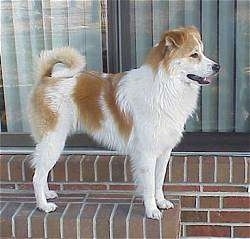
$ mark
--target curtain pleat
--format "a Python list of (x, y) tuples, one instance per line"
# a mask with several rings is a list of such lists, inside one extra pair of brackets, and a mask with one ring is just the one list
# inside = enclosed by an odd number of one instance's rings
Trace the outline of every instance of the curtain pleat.
[(148, 52), (148, 50), (152, 45), (152, 8), (151, 1), (137, 1), (135, 0), (135, 21), (136, 31), (135, 35), (136, 39), (136, 61), (137, 65), (142, 65)]
[[(184, 11), (185, 17), (185, 25), (191, 25), (195, 26), (199, 29), (201, 30), (201, 21), (200, 23), (201, 17), (201, 7), (200, 0), (193, 0), (191, 1), (185, 1), (185, 13)], [(197, 108), (196, 110), (193, 114), (188, 120), (186, 126), (186, 131), (188, 132), (197, 131), (201, 131), (201, 98), (200, 96), (197, 103)]]
[(234, 129), (234, 75), (235, 67), (234, 69), (235, 60), (234, 62), (235, 56), (234, 46), (235, 42), (234, 40), (235, 30), (235, 21), (234, 17), (235, 13), (235, 0), (230, 0), (226, 1), (219, 1), (219, 30), (218, 39), (219, 37), (218, 55), (219, 61), (221, 65), (221, 69), (218, 80), (218, 131), (223, 132), (232, 132)]
[(13, 132), (21, 130), (22, 132), (22, 117), (19, 96), (18, 76), (17, 67), (16, 50), (14, 34), (13, 16), (12, 9), (12, 2), (7, 0), (1, 2), (1, 9), (2, 7), (1, 16), (1, 63), (3, 80), (4, 96), (6, 114), (7, 122), (7, 129), (9, 132)]
[[(218, 62), (218, 22), (217, 1), (202, 1), (202, 33), (204, 48), (205, 55), (214, 60)], [(218, 119), (217, 121), (218, 113), (218, 82), (215, 78), (212, 85), (206, 87), (202, 87), (202, 127), (202, 131), (209, 132), (217, 131), (218, 125)], [(224, 63), (219, 63), (222, 64)]]
[(12, 1), (13, 13), (13, 20), (14, 32), (16, 51), (16, 57), (18, 78), (19, 96), (21, 114), (20, 116), (22, 120), (22, 131), (27, 132), (29, 129), (29, 124), (27, 120), (27, 113), (28, 97), (27, 97), (30, 93), (33, 82), (33, 73), (32, 52), (30, 34), (30, 24), (28, 12), (28, 1)]
[(236, 73), (235, 77), (236, 87), (235, 112), (235, 132), (250, 132), (250, 74), (249, 70), (250, 62), (249, 64), (250, 58), (250, 23), (249, 25), (250, 19), (250, 2), (247, 0), (238, 0), (236, 7), (236, 68)]

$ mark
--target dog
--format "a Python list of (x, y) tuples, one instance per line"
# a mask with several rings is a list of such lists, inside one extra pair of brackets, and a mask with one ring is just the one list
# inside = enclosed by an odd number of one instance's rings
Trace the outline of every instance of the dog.
[[(29, 109), (29, 117), (33, 137), (37, 144), (33, 155), (32, 164), (35, 169), (33, 180), (34, 191), (38, 208), (46, 212), (50, 212), (56, 209), (57, 205), (46, 200), (57, 196), (56, 192), (48, 189), (47, 179), (48, 173), (56, 163), (64, 147), (67, 136), (77, 130), (77, 125), (81, 122), (82, 130), (98, 142), (123, 154), (130, 155), (133, 171), (134, 179), (143, 198), (147, 217), (158, 220), (162, 217), (161, 209), (174, 208), (173, 203), (165, 199), (162, 188), (166, 169), (172, 149), (180, 142), (186, 121), (196, 108), (200, 86), (209, 85), (213, 76), (218, 73), (220, 66), (205, 56), (203, 52), (203, 45), (199, 31), (195, 27), (191, 26), (170, 30), (163, 33), (159, 43), (151, 49), (142, 67), (125, 72), (116, 74), (109, 74), (85, 71), (85, 59), (74, 49), (67, 47), (42, 52), (38, 61), (37, 74), (37, 79), (31, 95)], [(57, 68), (59, 62), (64, 67)]]

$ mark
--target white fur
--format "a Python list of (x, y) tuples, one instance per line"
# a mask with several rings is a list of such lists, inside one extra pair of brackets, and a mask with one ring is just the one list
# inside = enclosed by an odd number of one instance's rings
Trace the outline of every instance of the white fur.
[[(184, 59), (172, 61), (168, 73), (162, 64), (156, 73), (149, 65), (144, 65), (137, 69), (129, 71), (119, 82), (117, 100), (118, 104), (123, 111), (132, 115), (133, 119), (133, 128), (128, 141), (125, 141), (116, 127), (111, 114), (102, 96), (99, 102), (104, 114), (104, 119), (102, 123), (102, 129), (95, 133), (90, 132), (87, 128), (83, 130), (89, 134), (97, 141), (109, 147), (131, 156), (132, 163), (134, 174), (134, 178), (138, 186), (138, 189), (143, 195), (147, 216), (155, 219), (161, 219), (161, 213), (158, 208), (166, 209), (173, 207), (173, 204), (165, 199), (163, 194), (162, 187), (167, 166), (171, 151), (181, 139), (185, 123), (188, 117), (192, 114), (195, 109), (199, 92), (199, 85), (195, 82), (188, 80), (185, 76), (190, 72), (204, 76), (212, 74), (211, 66), (213, 62), (204, 56), (201, 62), (198, 66), (192, 66)], [(36, 169), (33, 181), (38, 207), (47, 212), (52, 211), (56, 209), (56, 205), (46, 201), (46, 197), (53, 197), (57, 195), (53, 192), (49, 191), (46, 180), (49, 171), (55, 164), (63, 148), (67, 136), (74, 127), (78, 118), (76, 107), (71, 98), (71, 94), (76, 82), (76, 76), (69, 79), (65, 79), (58, 85), (49, 89), (46, 96), (49, 100), (51, 108), (59, 113), (59, 122), (56, 129), (48, 134), (37, 144), (33, 162)], [(57, 72), (56, 75), (67, 75), (64, 68), (62, 72)]]

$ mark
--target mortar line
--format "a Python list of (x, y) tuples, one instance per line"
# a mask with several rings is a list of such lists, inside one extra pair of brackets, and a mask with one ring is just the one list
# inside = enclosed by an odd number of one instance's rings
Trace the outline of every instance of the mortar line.
[(99, 159), (99, 155), (97, 155), (94, 162), (94, 181), (97, 182), (98, 181), (97, 170), (97, 163)]

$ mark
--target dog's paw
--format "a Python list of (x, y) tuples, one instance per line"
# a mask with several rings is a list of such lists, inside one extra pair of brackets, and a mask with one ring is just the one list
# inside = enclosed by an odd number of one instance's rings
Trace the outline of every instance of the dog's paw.
[(39, 205), (38, 208), (43, 211), (47, 213), (52, 212), (56, 210), (57, 206), (55, 203), (50, 202), (48, 203), (47, 203), (43, 205)]
[(162, 216), (162, 215), (161, 211), (157, 208), (152, 208), (154, 209), (146, 209), (146, 215), (148, 218), (160, 220)]
[(58, 196), (56, 192), (52, 190), (47, 191), (45, 193), (46, 199), (51, 199), (59, 197)]
[(167, 209), (174, 208), (174, 204), (168, 200), (164, 199), (162, 200), (156, 200), (156, 202), (157, 206), (161, 209)]

